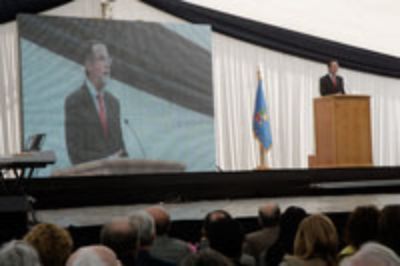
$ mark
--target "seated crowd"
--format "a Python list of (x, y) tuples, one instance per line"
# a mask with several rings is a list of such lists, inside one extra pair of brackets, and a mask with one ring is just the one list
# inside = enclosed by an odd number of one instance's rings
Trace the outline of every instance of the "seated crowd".
[(68, 231), (55, 225), (42, 223), (33, 227), (22, 240), (13, 240), (4, 244), (0, 250), (0, 266), (143, 266), (148, 265), (217, 266), (232, 265), (254, 266), (258, 265), (275, 266), (280, 265), (287, 266), (334, 266), (339, 265), (348, 266), (369, 265), (382, 266), (400, 265), (400, 205), (389, 205), (380, 210), (374, 206), (359, 206), (350, 215), (346, 225), (344, 238), (345, 244), (343, 249), (339, 250), (339, 237), (334, 223), (324, 214), (308, 214), (300, 207), (290, 206), (282, 214), (278, 204), (269, 203), (259, 208), (258, 218), (260, 230), (244, 234), (241, 223), (224, 210), (216, 210), (207, 214), (203, 222), (200, 241), (193, 244), (169, 236), (171, 218), (164, 208), (157, 206), (132, 213), (129, 217), (115, 217), (101, 228), (99, 244), (81, 247), (74, 251), (73, 239)]

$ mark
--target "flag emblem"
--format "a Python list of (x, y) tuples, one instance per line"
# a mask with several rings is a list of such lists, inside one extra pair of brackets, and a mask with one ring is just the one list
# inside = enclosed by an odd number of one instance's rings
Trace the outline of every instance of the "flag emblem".
[(265, 149), (269, 149), (272, 144), (272, 138), (271, 131), (270, 122), (267, 103), (264, 96), (263, 87), (263, 82), (261, 78), (258, 83), (254, 112), (253, 119), (253, 130), (256, 137), (258, 139)]

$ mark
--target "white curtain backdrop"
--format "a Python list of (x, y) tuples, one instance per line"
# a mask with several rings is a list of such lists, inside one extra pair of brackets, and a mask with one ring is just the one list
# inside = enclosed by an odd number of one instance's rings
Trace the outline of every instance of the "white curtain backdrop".
[[(262, 64), (266, 90), (266, 97), (269, 104), (273, 139), (273, 147), (267, 159), (272, 168), (294, 168), (307, 167), (307, 156), (314, 153), (313, 118), (312, 102), (318, 95), (318, 80), (326, 71), (326, 65), (273, 51), (243, 42), (214, 32), (213, 37), (213, 65), (215, 124), (217, 155), (217, 163), (224, 171), (254, 169), (258, 162), (258, 147), (252, 133), (252, 117), (257, 83), (256, 70), (258, 65)], [(374, 165), (400, 165), (400, 118), (400, 83), (400, 79), (388, 78), (349, 70), (341, 68), (340, 73), (345, 79), (345, 86), (348, 93), (370, 95), (372, 120)], [(18, 71), (16, 27), (15, 23), (0, 26), (0, 89), (0, 154), (9, 154), (19, 151), (20, 133)], [(113, 10), (114, 19), (166, 22), (184, 22), (179, 19), (134, 0), (116, 0)], [(100, 0), (77, 0), (62, 7), (46, 12), (53, 15), (85, 17), (100, 17)]]

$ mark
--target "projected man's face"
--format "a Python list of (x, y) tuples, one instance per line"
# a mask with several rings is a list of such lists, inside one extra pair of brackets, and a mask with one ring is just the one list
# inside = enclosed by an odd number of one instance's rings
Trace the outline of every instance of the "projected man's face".
[(86, 64), (86, 68), (88, 77), (97, 89), (101, 89), (105, 86), (110, 75), (111, 59), (108, 53), (107, 47), (103, 44), (95, 44), (92, 48), (93, 55), (90, 59)]

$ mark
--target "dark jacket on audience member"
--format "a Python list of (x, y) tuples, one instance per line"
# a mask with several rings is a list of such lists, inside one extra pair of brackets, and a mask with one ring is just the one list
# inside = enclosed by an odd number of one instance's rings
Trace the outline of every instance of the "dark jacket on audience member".
[(150, 254), (155, 257), (163, 260), (178, 264), (182, 259), (191, 254), (191, 250), (188, 243), (178, 239), (169, 237), (168, 235), (157, 236), (157, 237), (154, 241), (150, 250)]
[(250, 233), (246, 235), (245, 242), (243, 246), (243, 252), (252, 256), (258, 260), (258, 259), (262, 252), (266, 252), (266, 250), (268, 250), (271, 245), (275, 243), (278, 237), (279, 233), (279, 226), (273, 226), (275, 227), (270, 227), (264, 228), (255, 232)]
[(137, 259), (135, 265), (138, 266), (173, 266), (177, 264), (172, 263), (156, 258), (151, 255), (149, 251), (145, 250), (141, 250), (138, 252)]

